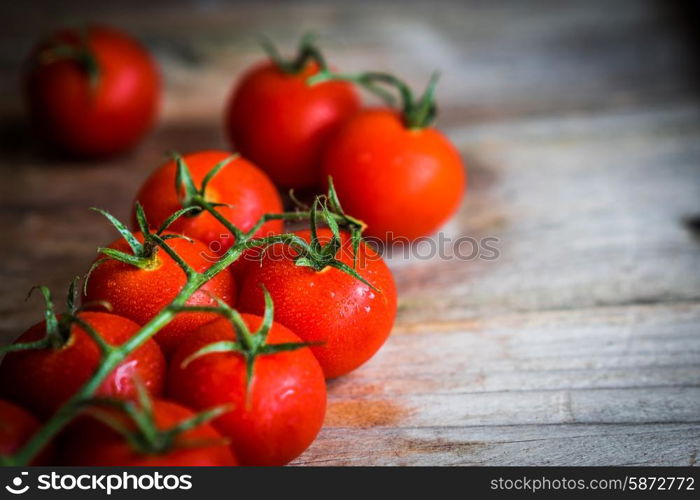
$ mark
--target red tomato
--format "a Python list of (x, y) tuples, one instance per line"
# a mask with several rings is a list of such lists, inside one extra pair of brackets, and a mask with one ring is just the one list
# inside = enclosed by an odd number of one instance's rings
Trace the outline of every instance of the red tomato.
[[(231, 323), (224, 318), (201, 328), (184, 341), (172, 359), (168, 379), (168, 392), (171, 397), (194, 408), (202, 409), (223, 404), (234, 404), (233, 410), (214, 420), (214, 426), (223, 434), (231, 438), (234, 451), (243, 465), (283, 465), (300, 455), (312, 442), (320, 430), (325, 413), (326, 389), (322, 371), (309, 349), (305, 348), (256, 357), (251, 385), (246, 391), (246, 364), (241, 353), (229, 352), (208, 354), (194, 360), (183, 368), (181, 363), (205, 345), (224, 340), (235, 340), (235, 335)], [(300, 342), (300, 338), (283, 326), (274, 322), (268, 337), (268, 344)], [(241, 315), (252, 332), (260, 325), (262, 318), (250, 315)]]
[(160, 98), (160, 80), (156, 64), (146, 50), (136, 41), (118, 30), (92, 25), (85, 30), (67, 29), (54, 33), (35, 48), (27, 64), (25, 79), (26, 100), (32, 120), (43, 137), (51, 143), (73, 154), (84, 156), (104, 156), (126, 151), (134, 146), (151, 127), (158, 110)]
[[(19, 351), (8, 353), (0, 366), (0, 393), (20, 403), (42, 416), (49, 416), (68, 399), (93, 375), (100, 361), (99, 348), (88, 334), (81, 328), (73, 324), (69, 339), (65, 345), (56, 349), (51, 348)], [(161, 394), (164, 382), (165, 362), (162, 352), (154, 341), (148, 340), (116, 367), (114, 371), (103, 381), (97, 393), (101, 395), (128, 398), (134, 397), (138, 393), (134, 380), (139, 379), (152, 394)], [(99, 312), (80, 312), (77, 316), (91, 326), (111, 345), (120, 345), (132, 337), (140, 327), (130, 320), (115, 314)], [(44, 321), (32, 327), (17, 339), (17, 343), (35, 341), (44, 338), (46, 326)]]
[[(132, 448), (123, 436), (98, 420), (89, 417), (83, 419), (83, 425), (75, 439), (68, 439), (71, 445), (67, 447), (61, 461), (62, 465), (81, 466), (155, 466), (159, 467), (170, 466), (232, 466), (239, 465), (230, 448), (224, 441), (221, 435), (207, 422), (176, 436), (171, 448), (161, 452), (142, 453)], [(156, 428), (163, 431), (171, 428), (183, 421), (194, 416), (194, 412), (178, 404), (163, 400), (153, 400), (153, 416)], [(123, 413), (112, 411), (112, 416), (123, 421), (127, 420)], [(133, 424), (128, 427), (133, 429)]]
[[(243, 231), (249, 231), (264, 213), (279, 213), (282, 209), (282, 202), (274, 186), (264, 172), (242, 158), (238, 158), (233, 160), (220, 170), (207, 186), (205, 193), (206, 200), (212, 203), (225, 203), (233, 206), (221, 206), (216, 209), (228, 220)], [(136, 199), (142, 204), (150, 224), (157, 227), (175, 212), (183, 207), (175, 188), (176, 170), (176, 161), (169, 161), (154, 172), (140, 189)], [(188, 215), (181, 217), (170, 226), (169, 230), (200, 240), (209, 246), (211, 255), (223, 254), (235, 241), (228, 230), (208, 212), (201, 212), (195, 215)], [(203, 151), (184, 155), (184, 159), (198, 189), (205, 176), (215, 165), (229, 157), (230, 153), (222, 151)], [(270, 221), (262, 227), (257, 236), (280, 233), (284, 227), (282, 221)]]
[(253, 68), (243, 77), (234, 90), (226, 112), (225, 123), (230, 141), (238, 151), (264, 169), (277, 184), (290, 188), (300, 188), (318, 185), (322, 150), (330, 136), (344, 120), (356, 113), (361, 103), (351, 84), (338, 81), (326, 82), (311, 86), (306, 83), (307, 79), (318, 72), (318, 64), (311, 62), (297, 74), (286, 73), (270, 61)]
[(231, 271), (237, 284), (242, 283), (248, 271), (249, 267), (259, 267), (261, 264), (261, 258), (265, 251), (265, 247), (255, 247), (245, 250), (237, 260), (233, 262), (229, 268)]
[(466, 172), (458, 152), (444, 135), (434, 128), (407, 129), (397, 112), (383, 109), (365, 110), (347, 121), (329, 143), (323, 160), (323, 179), (332, 176), (337, 193), (345, 211), (367, 224), (366, 234), (386, 240), (399, 237), (413, 239), (433, 233), (457, 210), (465, 190)]
[[(161, 249), (156, 253), (157, 264), (151, 269), (143, 269), (112, 259), (107, 260), (94, 269), (88, 280), (84, 303), (96, 301), (106, 301), (111, 305), (114, 312), (130, 319), (143, 326), (172, 301), (186, 283), (186, 276), (176, 262)], [(217, 315), (213, 313), (190, 312), (180, 313), (155, 335), (155, 339), (166, 354), (172, 353), (182, 339), (199, 326), (216, 319)], [(232, 275), (228, 270), (224, 270), (197, 290), (187, 301), (187, 305), (217, 306), (215, 296), (233, 306), (235, 299), (235, 285)], [(201, 272), (213, 264), (205, 244), (195, 240), (191, 242), (183, 239), (168, 239), (168, 245), (196, 271)], [(121, 238), (111, 244), (110, 248), (131, 254), (131, 249), (125, 239)], [(139, 242), (145, 241), (141, 232), (134, 233)]]
[[(264, 308), (264, 298), (261, 284), (267, 288), (275, 305), (275, 320), (296, 332), (305, 342), (323, 342), (323, 345), (310, 347), (328, 379), (348, 373), (368, 360), (387, 339), (394, 322), (397, 306), (397, 293), (391, 272), (382, 259), (364, 243), (359, 246), (357, 272), (382, 292), (377, 292), (345, 272), (329, 267), (317, 272), (311, 268), (297, 266), (294, 259), (296, 251), (288, 247), (284, 251), (271, 247), (262, 259), (262, 266), (249, 265), (239, 293), (239, 310), (262, 315)], [(353, 265), (352, 248), (347, 235), (343, 234), (343, 245), (335, 257), (349, 266)], [(327, 228), (318, 231), (320, 242), (328, 242), (333, 234)], [(295, 232), (305, 240), (310, 241), (310, 230)]]
[[(40, 427), (40, 422), (32, 415), (21, 407), (7, 401), (0, 400), (0, 456), (8, 456), (20, 450), (22, 447)], [(33, 461), (31, 465), (44, 465), (48, 463), (53, 452), (50, 446)]]

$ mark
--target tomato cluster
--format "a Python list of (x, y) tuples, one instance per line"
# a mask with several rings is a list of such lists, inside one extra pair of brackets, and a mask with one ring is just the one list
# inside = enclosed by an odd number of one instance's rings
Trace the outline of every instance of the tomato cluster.
[[(275, 183), (283, 187), (306, 188), (327, 185), (327, 180), (332, 177), (339, 196), (347, 210), (366, 224), (366, 234), (385, 241), (409, 241), (434, 233), (458, 208), (466, 188), (466, 172), (459, 153), (446, 136), (432, 126), (437, 113), (434, 95), (437, 78), (433, 78), (424, 94), (416, 99), (406, 84), (391, 74), (371, 72), (352, 75), (333, 72), (311, 40), (304, 39), (295, 60), (285, 60), (272, 48), (268, 49), (271, 61), (254, 68), (244, 76), (233, 92), (225, 116), (226, 129), (232, 146), (267, 172)], [(394, 99), (380, 86), (387, 85), (401, 96), (401, 110), (385, 107), (362, 109), (350, 83), (358, 84), (392, 103)]]
[[(57, 463), (71, 465), (284, 465), (299, 455), (313, 442), (323, 423), (326, 406), (326, 379), (343, 376), (369, 360), (388, 338), (397, 312), (397, 295), (393, 275), (377, 251), (362, 240), (362, 231), (386, 237), (389, 232), (412, 238), (434, 231), (457, 206), (465, 185), (460, 157), (444, 136), (428, 125), (434, 116), (433, 85), (415, 102), (400, 82), (382, 74), (340, 75), (330, 70), (314, 42), (304, 38), (297, 58), (285, 61), (270, 47), (270, 61), (251, 70), (238, 85), (227, 108), (226, 125), (232, 141), (243, 156), (214, 150), (175, 154), (154, 171), (137, 192), (130, 225), (97, 208), (121, 235), (117, 240), (99, 249), (99, 257), (88, 267), (80, 293), (75, 279), (69, 289), (67, 311), (56, 314), (50, 292), (41, 286), (46, 303), (45, 318), (0, 351), (6, 353), (0, 367), (0, 457), (6, 463)], [(120, 32), (103, 27), (57, 33), (33, 52), (28, 79), (29, 108), (53, 143), (77, 154), (112, 154), (134, 143), (152, 119), (158, 95), (156, 70), (144, 50)], [(404, 111), (362, 110), (352, 82), (375, 90), (377, 82), (396, 84), (404, 96)], [(286, 213), (274, 183), (286, 187), (327, 186), (310, 204)], [(309, 228), (284, 232), (287, 222), (309, 221)], [(58, 92), (68, 95), (68, 104), (55, 103)]]

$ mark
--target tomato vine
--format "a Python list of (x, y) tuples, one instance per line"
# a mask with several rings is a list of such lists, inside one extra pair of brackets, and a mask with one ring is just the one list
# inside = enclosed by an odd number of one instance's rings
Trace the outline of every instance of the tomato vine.
[(318, 66), (320, 70), (324, 72), (328, 70), (327, 64), (321, 51), (315, 43), (315, 35), (311, 33), (307, 33), (301, 38), (297, 54), (293, 59), (287, 59), (282, 56), (272, 41), (262, 36), (260, 42), (263, 49), (279, 69), (285, 73), (292, 74), (297, 74), (304, 70), (304, 69), (309, 62), (315, 62)]
[(416, 97), (410, 87), (402, 80), (391, 74), (379, 72), (347, 73), (336, 73), (329, 70), (323, 70), (306, 80), (309, 85), (313, 85), (324, 82), (337, 80), (351, 82), (373, 93), (381, 98), (390, 106), (396, 106), (396, 98), (383, 86), (388, 86), (396, 90), (400, 97), (399, 105), (403, 120), (407, 128), (417, 130), (432, 126), (437, 116), (437, 106), (435, 93), (439, 77), (438, 71), (433, 73), (425, 90), (420, 96)]
[[(245, 232), (236, 227), (218, 212), (215, 206), (205, 200), (203, 196), (192, 196), (188, 207), (175, 213), (171, 218), (183, 216), (194, 207), (209, 212), (237, 237), (235, 243), (218, 259), (202, 272), (195, 271), (182, 259), (176, 257), (164, 238), (160, 237), (161, 229), (154, 233), (147, 231), (150, 237), (149, 241), (173, 257), (186, 275), (186, 283), (174, 299), (124, 343), (118, 346), (109, 344), (93, 329), (75, 315), (74, 299), (75, 281), (71, 285), (68, 317), (88, 332), (100, 349), (101, 360), (97, 369), (85, 384), (55, 412), (18, 452), (11, 456), (0, 457), (0, 463), (4, 465), (26, 465), (91, 401), (101, 384), (121, 362), (171, 321), (177, 314), (190, 310), (186, 302), (197, 290), (239, 258), (247, 249), (285, 243), (293, 246), (300, 251), (300, 264), (318, 268), (321, 264), (335, 267), (370, 285), (355, 269), (335, 259), (333, 255), (316, 241), (307, 242), (293, 233), (278, 234), (260, 238), (254, 236), (260, 227), (269, 220), (301, 221), (309, 220), (313, 229), (320, 218), (330, 227), (336, 238), (341, 227), (349, 232), (358, 242), (365, 224), (343, 213), (331, 183), (328, 195), (317, 196), (310, 210), (264, 214), (252, 228)], [(244, 355), (249, 360), (249, 370), (253, 369), (254, 357), (275, 349), (294, 348), (299, 346), (265, 346), (265, 335), (259, 335), (255, 342), (245, 346), (221, 345), (214, 348), (234, 348), (245, 351)], [(53, 321), (56, 317), (48, 288), (40, 287), (47, 303), (47, 339), (31, 346), (27, 345), (20, 347), (26, 349), (48, 347), (52, 341), (49, 330), (57, 335), (61, 326)], [(213, 309), (238, 324), (236, 314), (230, 308), (221, 307)], [(103, 212), (128, 240), (131, 233), (117, 220)], [(241, 343), (245, 344), (252, 336), (238, 326)], [(15, 343), (0, 349), (0, 354), (20, 349)], [(147, 228), (147, 223), (143, 217), (138, 217), (140, 229)], [(144, 247), (132, 248), (135, 254), (144, 253)], [(151, 258), (146, 254), (133, 256), (141, 258)], [(146, 265), (146, 261), (138, 261), (134, 265)], [(186, 165), (180, 169), (186, 177)], [(142, 214), (137, 205), (137, 214)], [(116, 257), (124, 259), (123, 254)]]

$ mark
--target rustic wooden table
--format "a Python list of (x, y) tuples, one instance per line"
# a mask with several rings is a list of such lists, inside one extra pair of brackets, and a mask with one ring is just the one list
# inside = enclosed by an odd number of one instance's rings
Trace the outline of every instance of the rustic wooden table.
[[(61, 291), (72, 276), (84, 273), (98, 246), (114, 238), (113, 230), (87, 207), (99, 205), (125, 218), (137, 186), (161, 160), (164, 151), (225, 147), (220, 125), (222, 106), (234, 78), (260, 55), (253, 34), (264, 31), (289, 49), (304, 30), (318, 31), (333, 61), (344, 69), (387, 68), (422, 86), (433, 69), (442, 69), (440, 127), (456, 142), (469, 168), (469, 193), (458, 215), (443, 229), (446, 236), (496, 237), (499, 259), (391, 259), (400, 290), (400, 311), (392, 337), (376, 358), (350, 376), (331, 382), (327, 423), (316, 443), (295, 463), (313, 465), (397, 464), (564, 465), (648, 464), (694, 465), (700, 442), (700, 240), (683, 221), (700, 213), (700, 117), (696, 41), (684, 28), (698, 20), (674, 4), (637, 1), (579, 2), (361, 2), (249, 4), (124, 2), (113, 8), (94, 2), (71, 2), (70, 12), (50, 1), (3, 7), (0, 94), (0, 340), (8, 341), (40, 317), (38, 298), (23, 302), (28, 287), (41, 282)], [(155, 133), (134, 154), (105, 162), (75, 162), (50, 157), (32, 141), (23, 119), (17, 89), (17, 68), (33, 39), (54, 23), (75, 18), (97, 19), (127, 28), (151, 46), (163, 68), (167, 90), (162, 119)]]

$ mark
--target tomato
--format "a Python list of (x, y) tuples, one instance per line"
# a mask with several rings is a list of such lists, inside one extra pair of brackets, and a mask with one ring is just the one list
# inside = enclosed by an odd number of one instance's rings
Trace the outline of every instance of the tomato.
[(360, 103), (359, 98), (351, 85), (345, 82), (333, 81), (311, 86), (305, 81), (320, 70), (318, 64), (310, 62), (296, 73), (287, 73), (273, 62), (266, 62), (255, 67), (245, 74), (233, 91), (226, 111), (225, 124), (230, 142), (242, 154), (263, 168), (277, 184), (287, 188), (298, 188), (311, 187), (318, 184), (322, 151), (328, 139), (342, 122), (358, 111)]
[[(232, 160), (215, 175), (206, 187), (205, 198), (209, 203), (224, 203), (232, 206), (220, 206), (216, 209), (228, 220), (243, 231), (249, 231), (264, 213), (279, 213), (282, 209), (282, 202), (274, 186), (265, 173), (241, 157)], [(158, 226), (175, 212), (183, 207), (182, 202), (175, 188), (176, 172), (176, 161), (168, 162), (155, 171), (147, 180), (138, 192), (137, 199), (142, 205), (151, 224)], [(170, 230), (199, 240), (208, 245), (212, 256), (223, 253), (234, 243), (234, 239), (227, 229), (209, 213), (203, 211), (194, 215), (189, 214), (180, 218), (170, 226)], [(230, 157), (230, 153), (222, 151), (201, 151), (183, 156), (183, 158), (198, 188), (206, 175), (214, 166)], [(257, 236), (279, 233), (283, 228), (283, 221), (269, 221), (258, 231)]]
[[(247, 388), (246, 362), (239, 352), (224, 352), (207, 354), (193, 360), (183, 368), (182, 363), (204, 346), (219, 341), (230, 341), (236, 338), (231, 323), (225, 318), (202, 327), (183, 342), (173, 358), (170, 366), (167, 390), (170, 397), (193, 408), (202, 409), (223, 404), (233, 404), (233, 409), (214, 420), (213, 425), (224, 435), (230, 437), (234, 451), (243, 465), (283, 465), (301, 454), (312, 442), (320, 430), (325, 413), (326, 391), (322, 370), (307, 347), (295, 350), (256, 356), (251, 383)], [(268, 335), (268, 345), (300, 342), (299, 337), (282, 325), (273, 323)], [(259, 326), (263, 318), (243, 314), (242, 318), (251, 330)]]
[(233, 274), (237, 284), (242, 283), (244, 278), (248, 272), (248, 269), (252, 267), (259, 267), (261, 264), (261, 260), (262, 256), (265, 252), (265, 247), (254, 247), (245, 250), (237, 260), (233, 262), (229, 268)]
[[(106, 260), (94, 269), (89, 277), (83, 302), (107, 301), (114, 312), (130, 319), (140, 325), (144, 325), (172, 301), (186, 283), (186, 276), (177, 263), (162, 249), (158, 249), (155, 256), (156, 263), (151, 267), (142, 269), (126, 263), (111, 259)], [(214, 313), (194, 312), (179, 313), (170, 323), (157, 332), (154, 337), (167, 356), (172, 353), (181, 340), (193, 330), (205, 323), (215, 320), (218, 316)], [(217, 306), (215, 296), (232, 306), (235, 300), (235, 285), (232, 275), (228, 270), (223, 270), (199, 289), (187, 300), (187, 305)], [(186, 262), (196, 271), (200, 272), (211, 266), (213, 262), (205, 245), (197, 240), (188, 241), (180, 238), (167, 240), (168, 245)], [(131, 248), (123, 237), (112, 243), (109, 247), (130, 254)], [(144, 242), (143, 233), (133, 233), (139, 242)], [(166, 231), (163, 235), (174, 234)]]
[[(24, 409), (14, 404), (4, 400), (0, 400), (0, 456), (8, 456), (20, 450), (22, 447), (40, 427), (40, 422), (31, 414)], [(48, 463), (53, 452), (53, 448), (49, 445), (32, 463), (32, 465), (44, 465)]]
[[(380, 256), (364, 243), (358, 249), (357, 272), (382, 292), (375, 291), (354, 277), (335, 268), (328, 267), (318, 272), (309, 267), (297, 266), (294, 257), (297, 251), (291, 248), (280, 249), (281, 245), (269, 249), (263, 257), (261, 266), (249, 265), (240, 290), (238, 307), (241, 311), (262, 315), (264, 302), (261, 284), (268, 290), (275, 304), (275, 320), (293, 330), (306, 342), (323, 342), (323, 345), (310, 347), (328, 379), (348, 373), (368, 360), (387, 339), (394, 322), (397, 306), (397, 294), (392, 274)], [(335, 257), (349, 266), (353, 266), (353, 252), (346, 233), (342, 233), (342, 246)], [(330, 241), (332, 233), (327, 229), (319, 229), (318, 236), (321, 243)], [(295, 232), (307, 241), (311, 238), (309, 230)]]
[(414, 239), (434, 233), (457, 209), (464, 194), (466, 182), (465, 169), (458, 152), (444, 135), (434, 128), (409, 129), (404, 124), (399, 114), (387, 109), (370, 109), (360, 113), (346, 122), (328, 144), (323, 161), (323, 177), (332, 176), (336, 190), (345, 210), (367, 224), (366, 235), (388, 240), (398, 238)]
[[(172, 444), (165, 449), (147, 453), (134, 449), (123, 436), (95, 418), (83, 418), (83, 425), (75, 439), (67, 439), (70, 443), (61, 459), (62, 465), (84, 466), (232, 466), (239, 464), (220, 434), (208, 423), (201, 424), (176, 436)], [(165, 431), (194, 416), (194, 412), (178, 404), (164, 400), (153, 400), (153, 419), (157, 430)], [(126, 419), (123, 413), (113, 410), (112, 417), (123, 421)], [(128, 427), (133, 429), (133, 424)]]
[[(18, 351), (8, 353), (0, 366), (0, 393), (32, 410), (41, 416), (48, 417), (80, 388), (95, 372), (100, 362), (100, 352), (98, 346), (84, 329), (73, 323), (67, 336), (67, 341), (62, 347)], [(160, 394), (164, 383), (165, 361), (161, 350), (153, 340), (148, 340), (116, 367), (100, 386), (97, 394), (131, 399), (136, 393), (135, 379), (139, 379), (152, 394)], [(106, 342), (113, 345), (120, 345), (131, 338), (139, 330), (140, 326), (128, 319), (115, 314), (85, 311), (76, 315), (99, 333)], [(46, 333), (46, 323), (42, 322), (33, 326), (18, 338), (16, 344), (43, 339)]]
[(144, 47), (121, 31), (102, 26), (91, 26), (84, 29), (65, 29), (54, 33), (36, 47), (30, 56), (24, 81), (27, 105), (33, 122), (40, 134), (50, 143), (73, 154), (83, 156), (103, 156), (123, 152), (133, 147), (152, 126), (159, 107), (160, 95), (160, 80), (156, 64)]

